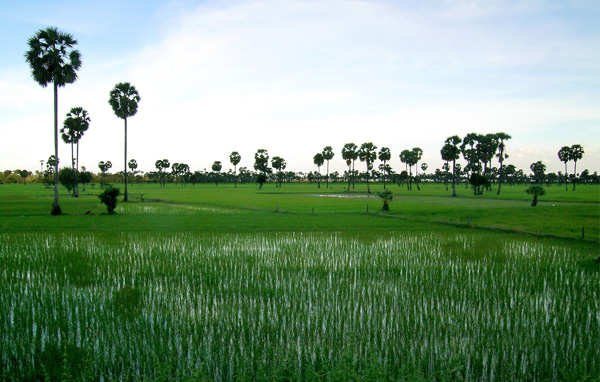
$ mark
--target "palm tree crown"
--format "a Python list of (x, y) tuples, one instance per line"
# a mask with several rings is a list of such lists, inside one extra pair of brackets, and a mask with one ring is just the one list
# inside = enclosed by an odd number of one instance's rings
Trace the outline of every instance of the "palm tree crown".
[(134, 116), (137, 112), (138, 104), (141, 99), (138, 92), (134, 86), (127, 82), (116, 84), (110, 93), (109, 103), (111, 106), (116, 116), (123, 119)]
[(32, 76), (42, 87), (46, 87), (49, 83), (53, 83), (57, 86), (62, 87), (77, 80), (77, 71), (81, 66), (81, 56), (79, 51), (73, 48), (78, 43), (71, 34), (65, 33), (60, 31), (55, 27), (48, 27), (48, 28), (40, 30), (28, 40), (29, 49), (25, 54), (25, 58), (32, 71)]

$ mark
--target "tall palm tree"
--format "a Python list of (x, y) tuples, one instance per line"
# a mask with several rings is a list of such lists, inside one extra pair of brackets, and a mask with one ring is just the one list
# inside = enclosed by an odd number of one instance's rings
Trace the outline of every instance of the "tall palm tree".
[(318, 168), (318, 188), (320, 188), (320, 181), (321, 179), (320, 168), (324, 163), (324, 158), (322, 153), (317, 153), (313, 158), (313, 162)]
[(123, 201), (126, 202), (128, 200), (127, 185), (127, 118), (134, 116), (137, 112), (138, 104), (141, 99), (135, 87), (126, 81), (125, 83), (117, 83), (114, 88), (110, 92), (109, 102), (116, 116), (124, 120), (124, 197)]
[(503, 161), (509, 157), (506, 153), (506, 147), (505, 145), (506, 141), (512, 138), (510, 135), (502, 132), (496, 134), (497, 139), (498, 143), (498, 152), (496, 155), (500, 164), (499, 173), (499, 183), (497, 193), (497, 195), (500, 195), (501, 187), (503, 179)]
[(359, 150), (358, 155), (360, 160), (366, 163), (367, 171), (366, 170), (367, 192), (371, 193), (369, 185), (369, 172), (372, 170), (374, 161), (377, 159), (377, 155), (376, 151), (377, 147), (371, 142), (367, 142), (362, 144)]
[(335, 155), (331, 146), (327, 146), (323, 149), (322, 153), (324, 160), (327, 161), (327, 171), (326, 184), (326, 188), (328, 188), (329, 178), (329, 162), (334, 156)]
[(415, 177), (414, 177), (416, 185), (417, 185), (417, 189), (420, 190), (418, 174), (418, 163), (421, 159), (422, 157), (423, 151), (420, 147), (416, 147), (412, 149), (411, 156), (411, 162), (415, 167)]
[(573, 191), (575, 190), (576, 178), (577, 177), (576, 166), (578, 160), (582, 159), (584, 152), (584, 150), (582, 146), (578, 144), (575, 144), (571, 146), (571, 158), (574, 162), (573, 184)]
[(453, 169), (452, 186), (453, 192), (452, 196), (455, 197), (457, 196), (455, 183), (456, 177), (456, 159), (458, 159), (460, 155), (461, 151), (460, 147), (458, 146), (461, 142), (461, 138), (456, 135), (446, 138), (445, 144), (441, 151), (441, 155), (443, 160), (448, 161), (452, 160), (453, 164)]
[[(54, 133), (55, 157), (58, 158), (58, 88), (77, 81), (77, 71), (82, 65), (80, 52), (73, 47), (78, 44), (72, 35), (59, 31), (55, 26), (40, 30), (28, 40), (29, 49), (25, 54), (25, 58), (32, 72), (33, 79), (44, 88), (52, 82), (54, 90)], [(51, 211), (51, 215), (61, 215), (61, 209), (59, 204), (58, 181), (58, 161), (56, 161), (54, 175), (54, 199)]]
[(378, 155), (378, 159), (383, 162), (383, 165), (379, 167), (385, 172), (383, 179), (384, 190), (385, 188), (386, 190), (386, 174), (388, 177), (389, 175), (389, 171), (390, 167), (386, 165), (388, 164), (387, 163), (391, 158), (391, 154), (390, 149), (386, 147), (382, 147)]
[[(90, 121), (89, 115), (87, 111), (80, 107), (73, 107), (67, 115), (63, 127), (61, 130), (63, 141), (68, 144), (71, 143), (72, 166), (75, 171), (77, 177), (79, 169), (78, 163), (79, 161), (79, 142), (82, 137), (89, 127)], [(76, 182), (75, 189), (73, 194), (74, 198), (79, 196), (78, 189), (78, 182)], [(77, 146), (77, 153), (74, 158), (73, 147), (75, 143)]]
[(567, 192), (568, 188), (568, 175), (567, 164), (571, 159), (572, 156), (571, 147), (567, 146), (563, 146), (558, 152), (558, 157), (560, 161), (564, 162), (565, 168), (565, 189)]
[(353, 143), (346, 143), (342, 149), (342, 157), (346, 162), (348, 166), (349, 170), (348, 171), (349, 175), (348, 184), (348, 189), (345, 191), (349, 192), (351, 183), (352, 183), (354, 171), (354, 165), (355, 161), (358, 157), (358, 146)]
[(234, 165), (234, 187), (237, 188), (237, 174), (236, 176), (237, 165), (240, 163), (241, 159), (241, 155), (236, 151), (234, 151), (229, 155), (230, 163)]

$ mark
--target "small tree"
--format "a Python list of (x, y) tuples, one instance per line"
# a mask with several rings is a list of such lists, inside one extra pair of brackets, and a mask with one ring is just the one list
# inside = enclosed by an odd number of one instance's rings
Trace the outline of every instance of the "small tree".
[(538, 198), (538, 196), (542, 196), (546, 193), (544, 188), (538, 185), (534, 185), (529, 187), (526, 191), (527, 194), (533, 195), (533, 199), (531, 205), (533, 207), (537, 206)]
[(472, 186), (474, 191), (474, 195), (482, 195), (484, 187), (488, 187), (486, 186), (489, 185), (489, 181), (486, 176), (477, 173), (473, 173), (469, 179), (469, 182)]
[(383, 204), (382, 209), (382, 211), (389, 211), (389, 204), (393, 199), (393, 193), (388, 189), (383, 190), (385, 191), (379, 192), (378, 191), (378, 195), (382, 200)]
[(117, 199), (121, 193), (119, 189), (112, 186), (107, 186), (98, 196), (99, 200), (100, 198), (100, 203), (105, 204), (109, 215), (114, 215), (115, 211), (115, 208), (117, 208)]
[[(60, 170), (59, 171), (58, 177), (60, 184), (64, 186), (67, 190), (70, 195), (73, 189), (74, 190), (78, 182), (78, 178), (77, 173), (74, 169), (69, 167), (65, 167)], [(74, 192), (72, 196), (76, 196)]]

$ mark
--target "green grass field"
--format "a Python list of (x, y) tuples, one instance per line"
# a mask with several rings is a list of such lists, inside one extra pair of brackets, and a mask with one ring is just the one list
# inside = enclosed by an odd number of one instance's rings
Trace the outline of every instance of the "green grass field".
[[(259, 381), (373, 381), (599, 381), (600, 371), (600, 267), (595, 261), (599, 254), (600, 187), (582, 185), (574, 192), (551, 186), (534, 209), (522, 186), (503, 186), (503, 194), (476, 196), (460, 185), (458, 198), (452, 198), (443, 185), (424, 184), (421, 191), (389, 186), (395, 197), (389, 213), (380, 213), (381, 203), (360, 184), (350, 193), (344, 192), (345, 184), (333, 184), (328, 190), (322, 182), (320, 189), (316, 184), (268, 184), (260, 191), (255, 184), (178, 186), (130, 185), (130, 203), (119, 203), (116, 215), (107, 215), (97, 196), (100, 190), (88, 188), (78, 199), (61, 192), (62, 216), (49, 216), (53, 191), (38, 185), (0, 185), (0, 343), (0, 380), (140, 381), (144, 380)], [(383, 189), (379, 184), (371, 185), (373, 192)]]

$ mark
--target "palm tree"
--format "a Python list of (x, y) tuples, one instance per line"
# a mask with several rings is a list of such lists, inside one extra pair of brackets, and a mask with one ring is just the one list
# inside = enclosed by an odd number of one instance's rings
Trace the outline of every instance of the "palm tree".
[(229, 155), (230, 163), (234, 165), (234, 187), (237, 188), (237, 174), (236, 176), (237, 169), (237, 165), (239, 164), (241, 160), (241, 155), (236, 151), (234, 151)]
[(258, 149), (255, 154), (255, 158), (254, 169), (262, 173), (257, 178), (259, 185), (259, 189), (262, 189), (263, 185), (267, 179), (267, 173), (272, 172), (268, 165), (269, 157), (269, 152), (265, 149)]
[[(222, 164), (221, 161), (216, 161), (212, 164), (211, 168), (212, 170), (215, 174), (215, 182), (216, 186), (218, 186), (219, 174), (222, 168)], [(175, 167), (175, 165), (172, 166)]]
[(421, 159), (422, 157), (423, 151), (420, 147), (416, 147), (412, 149), (411, 162), (415, 167), (415, 182), (417, 186), (417, 188), (420, 192), (418, 173), (418, 163)]
[(111, 167), (112, 169), (112, 165), (111, 161), (105, 161), (107, 162), (101, 161), (100, 161), (98, 165), (99, 169), (100, 168), (102, 176), (101, 187), (104, 187), (106, 184), (106, 175), (108, 171)]
[(134, 159), (130, 159), (128, 163), (128, 166), (131, 171), (132, 175), (135, 176), (137, 167), (138, 167), (137, 161)]
[(320, 181), (321, 179), (320, 168), (324, 163), (324, 157), (322, 153), (317, 153), (313, 158), (313, 162), (318, 168), (318, 188), (320, 188)]
[[(389, 176), (389, 172), (390, 168), (391, 167), (387, 166), (387, 160), (388, 162), (391, 158), (391, 154), (390, 149), (386, 147), (382, 147), (378, 155), (378, 159), (383, 162), (382, 166), (380, 166), (380, 170), (381, 168), (383, 172)], [(383, 181), (384, 189), (386, 189), (386, 177), (384, 174)]]
[(377, 155), (376, 151), (377, 147), (371, 142), (367, 142), (362, 144), (359, 150), (358, 155), (360, 160), (366, 163), (367, 171), (366, 171), (367, 193), (371, 193), (369, 185), (369, 173), (372, 169), (374, 161), (377, 159)]
[(568, 188), (568, 175), (567, 164), (572, 158), (572, 156), (571, 147), (567, 146), (563, 146), (558, 152), (558, 157), (560, 161), (564, 162), (565, 168), (565, 189), (567, 192)]
[(159, 180), (162, 187), (166, 186), (165, 185), (165, 170), (169, 168), (171, 165), (169, 160), (167, 159), (161, 159), (163, 160), (158, 160), (155, 162), (155, 166), (159, 172)]
[(538, 185), (533, 185), (526, 189), (526, 193), (534, 196), (531, 205), (533, 207), (537, 206), (538, 198), (538, 196), (542, 196), (546, 193), (544, 188), (542, 186)]
[(573, 191), (575, 190), (576, 178), (577, 177), (576, 166), (578, 160), (582, 159), (584, 152), (584, 150), (582, 146), (578, 144), (575, 144), (571, 146), (571, 158), (574, 162), (573, 184)]
[(279, 187), (283, 186), (282, 185), (283, 172), (281, 171), (285, 170), (286, 166), (286, 162), (283, 158), (278, 156), (274, 156), (272, 159), (271, 164), (272, 162), (272, 167), (278, 170), (277, 177), (279, 181)]
[[(79, 158), (79, 142), (85, 132), (89, 127), (90, 119), (87, 111), (80, 107), (73, 107), (67, 115), (67, 117), (64, 122), (63, 128), (60, 130), (62, 134), (62, 138), (65, 143), (71, 144), (72, 166), (75, 171), (76, 177), (79, 170), (78, 162)], [(78, 189), (78, 182), (76, 182), (75, 189), (73, 194), (74, 198), (79, 196)], [(73, 145), (77, 144), (77, 154), (75, 159), (73, 151)]]
[(503, 179), (503, 161), (509, 157), (506, 153), (506, 149), (505, 144), (506, 141), (512, 138), (511, 136), (505, 133), (501, 132), (496, 134), (496, 136), (498, 143), (498, 152), (496, 155), (500, 164), (499, 173), (499, 183), (497, 193), (498, 196), (500, 193), (501, 187)]
[[(40, 30), (28, 40), (29, 49), (25, 54), (25, 58), (32, 72), (33, 79), (44, 88), (50, 83), (54, 84), (54, 133), (55, 157), (58, 159), (58, 88), (77, 81), (77, 71), (82, 65), (80, 52), (72, 47), (78, 44), (72, 35), (59, 31), (55, 26)], [(58, 180), (58, 160), (54, 170), (54, 199), (51, 211), (51, 215), (61, 215), (61, 209), (59, 203)]]
[(110, 93), (109, 102), (116, 116), (124, 120), (124, 182), (124, 202), (128, 201), (127, 184), (127, 118), (134, 116), (137, 112), (138, 104), (141, 99), (136, 88), (126, 81), (125, 83), (117, 83)]
[(453, 169), (452, 186), (453, 192), (452, 196), (455, 197), (457, 196), (456, 191), (456, 159), (458, 159), (460, 155), (461, 151), (460, 147), (458, 146), (461, 142), (461, 138), (456, 135), (446, 138), (445, 144), (441, 151), (441, 155), (443, 160), (447, 161), (447, 162), (451, 160), (453, 163)]
[(327, 171), (326, 184), (326, 188), (328, 188), (329, 178), (329, 162), (334, 156), (335, 155), (331, 146), (327, 146), (323, 149), (322, 153), (323, 157), (327, 162)]
[(342, 157), (346, 162), (348, 166), (348, 171), (349, 177), (348, 182), (348, 189), (345, 191), (350, 192), (350, 184), (352, 183), (354, 171), (354, 165), (355, 161), (358, 157), (358, 146), (353, 143), (348, 143), (343, 146), (342, 151)]

